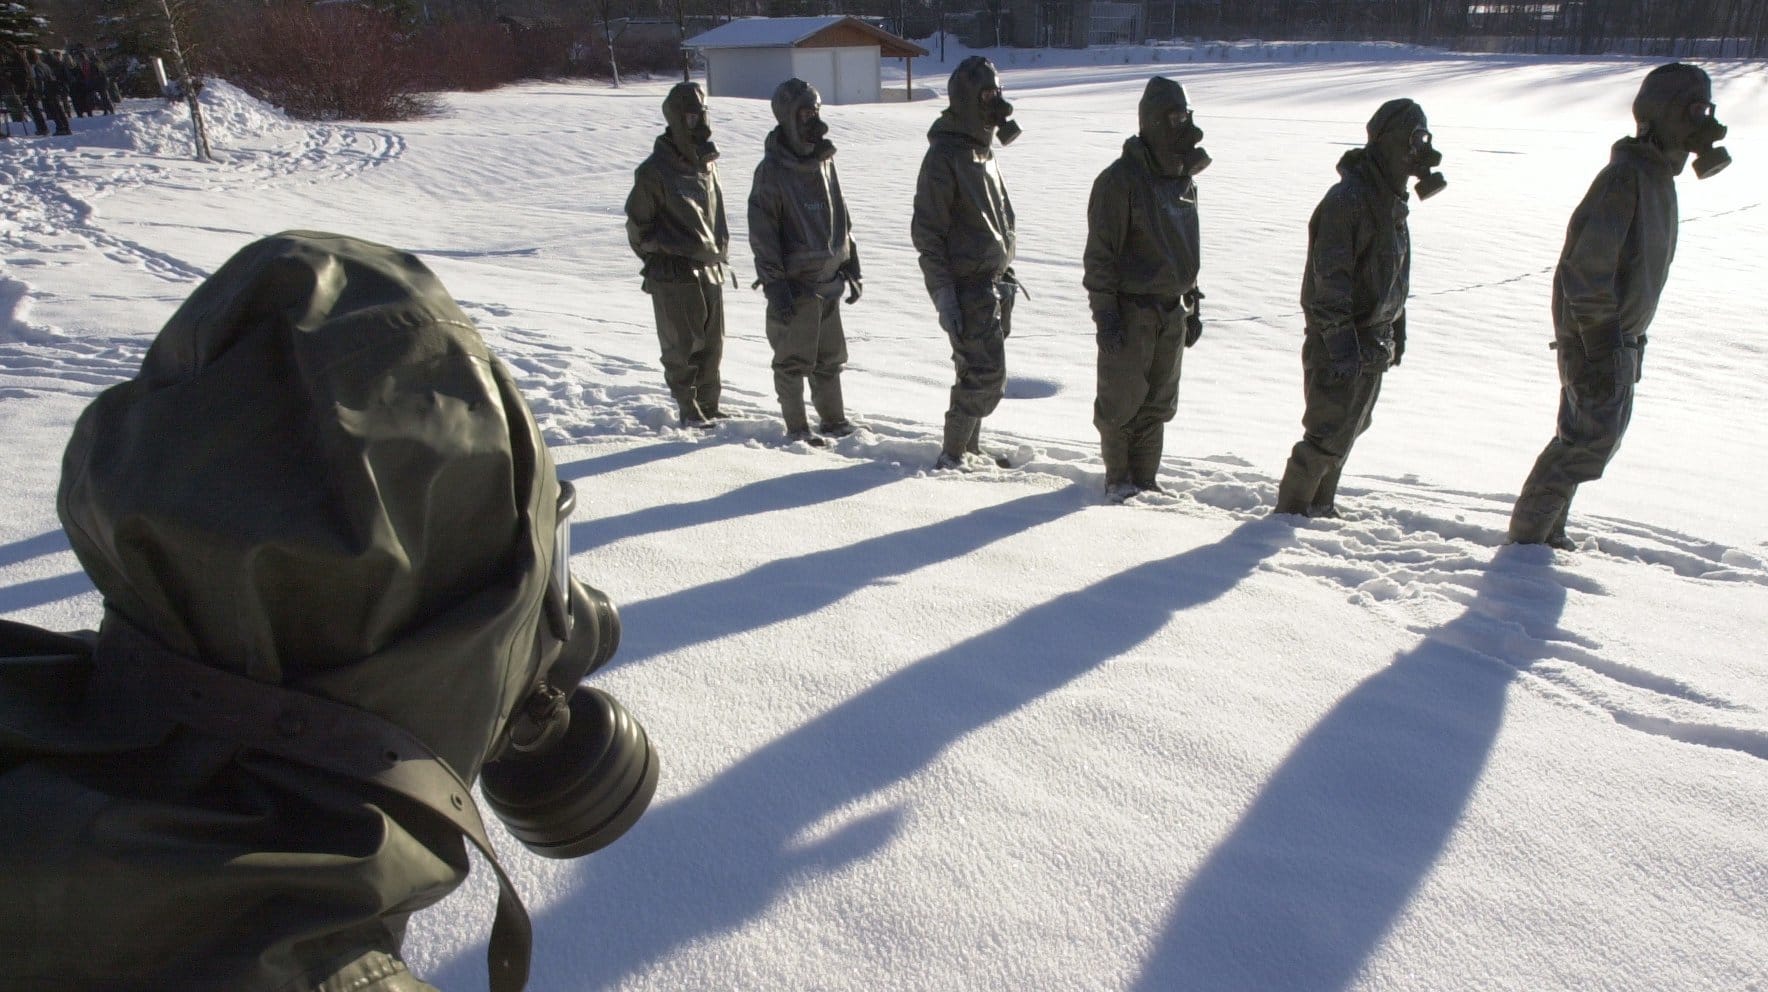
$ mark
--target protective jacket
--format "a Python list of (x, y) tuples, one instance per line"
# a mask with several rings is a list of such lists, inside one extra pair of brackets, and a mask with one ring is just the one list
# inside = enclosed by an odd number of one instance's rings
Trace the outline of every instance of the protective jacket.
[(43, 57), (31, 67), (33, 87), (44, 98), (57, 98), (66, 94), (66, 90), (61, 73)]
[(1189, 175), (1171, 177), (1161, 174), (1146, 143), (1139, 136), (1126, 139), (1122, 155), (1096, 178), (1088, 204), (1088, 239), (1083, 257), (1085, 285), (1093, 311), (1118, 310), (1118, 296), (1125, 295), (1168, 301), (1180, 299), (1196, 287), (1199, 270), (1199, 228), (1196, 185)]
[(1402, 178), (1396, 184), (1383, 175), (1366, 148), (1348, 150), (1336, 166), (1342, 179), (1329, 190), (1310, 218), (1308, 251), (1300, 298), (1307, 326), (1302, 355), (1305, 368), (1324, 367), (1333, 356), (1368, 354), (1389, 355), (1395, 338), (1403, 340), (1410, 262), (1407, 195)]
[[(105, 390), (79, 418), (64, 459), (58, 509), (72, 547), (106, 603), (97, 636), (42, 635), (20, 652), (17, 626), (0, 631), (13, 656), (0, 659), (0, 984), (8, 990), (264, 990), (361, 988), (405, 974), (397, 954), (405, 918), (455, 889), (469, 869), (461, 834), (434, 807), (472, 810), (467, 789), (546, 659), (538, 621), (549, 583), (559, 487), (551, 461), (518, 388), (441, 284), (411, 254), (338, 236), (293, 231), (249, 245), (203, 283), (168, 321), (134, 379)], [(335, 770), (345, 744), (376, 739), (380, 727), (401, 744), (373, 746), (366, 757), (376, 774), (433, 771), (455, 791), (418, 799)], [(422, 988), (409, 979), (372, 988)]]
[(1553, 283), (1552, 308), (1558, 338), (1581, 337), (1585, 352), (1594, 357), (1606, 355), (1623, 345), (1637, 345), (1653, 319), (1674, 256), (1678, 232), (1678, 204), (1672, 160), (1651, 143), (1628, 136), (1613, 145), (1610, 164), (1601, 171), (1572, 215)]
[(723, 284), (728, 257), (729, 236), (721, 187), (715, 163), (698, 164), (688, 160), (666, 133), (656, 140), (653, 152), (635, 171), (635, 183), (625, 205), (629, 243), (643, 262), (646, 282)]
[(829, 299), (843, 291), (843, 272), (859, 277), (857, 257), (847, 208), (833, 161), (794, 154), (776, 129), (766, 138), (764, 158), (755, 171), (748, 204), (749, 237), (758, 277), (763, 283), (789, 281), (801, 291)]
[(912, 237), (930, 296), (957, 284), (998, 281), (1013, 262), (1015, 250), (1014, 212), (991, 148), (992, 130), (966, 127), (948, 107), (929, 129), (929, 146), (919, 172), (913, 206)]

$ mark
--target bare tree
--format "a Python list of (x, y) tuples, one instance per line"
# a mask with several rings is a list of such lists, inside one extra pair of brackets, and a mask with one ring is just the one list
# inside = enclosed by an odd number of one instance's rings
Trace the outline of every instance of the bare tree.
[[(608, 53), (613, 86), (619, 89), (621, 82), (616, 43), (629, 24), (629, 18), (618, 18), (614, 16), (613, 5), (615, 0), (593, 0)], [(615, 21), (619, 22), (616, 29)]]
[(188, 38), (189, 0), (159, 0), (159, 6), (166, 20), (169, 47), (177, 75), (190, 112), (196, 158), (200, 161), (213, 161), (200, 105), (197, 98), (197, 89), (191, 74), (185, 46), (181, 39), (181, 33)]

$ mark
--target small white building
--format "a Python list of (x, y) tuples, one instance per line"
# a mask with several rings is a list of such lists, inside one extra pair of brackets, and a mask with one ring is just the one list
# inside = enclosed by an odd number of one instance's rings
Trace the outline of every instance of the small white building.
[(698, 51), (706, 61), (708, 95), (769, 99), (780, 82), (796, 77), (814, 85), (825, 104), (882, 102), (881, 61), (885, 57), (908, 59), (928, 54), (924, 48), (854, 17), (836, 16), (738, 19), (686, 40), (683, 47)]

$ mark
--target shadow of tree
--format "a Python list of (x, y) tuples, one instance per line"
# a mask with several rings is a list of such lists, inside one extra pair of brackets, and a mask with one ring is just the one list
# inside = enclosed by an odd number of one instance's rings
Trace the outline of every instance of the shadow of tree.
[(1507, 688), (1516, 674), (1546, 656), (1550, 642), (1568, 638), (1557, 626), (1566, 600), (1565, 578), (1541, 565), (1541, 549), (1505, 547), (1494, 556), (1465, 612), (1345, 695), (1292, 750), (1242, 817), (1187, 883), (1135, 987), (1142, 992), (1206, 989), (1210, 992), (1269, 992), (1281, 989), (1327, 992), (1346, 987), (1366, 963), (1436, 862), (1465, 811), (1501, 726)]
[[(631, 835), (572, 869), (558, 884), (570, 893), (537, 918), (535, 988), (608, 989), (691, 943), (739, 928), (760, 916), (804, 879), (860, 859), (884, 847), (899, 829), (900, 813), (890, 809), (860, 817), (815, 842), (802, 842), (799, 834), (834, 811), (918, 773), (955, 742), (1076, 679), (1153, 636), (1180, 611), (1221, 597), (1290, 539), (1291, 528), (1265, 519), (1243, 523), (1221, 542), (1144, 564), (1027, 610), (1012, 621), (915, 662), (748, 755), (698, 790), (650, 811)], [(915, 536), (893, 535), (899, 545), (949, 549), (950, 531), (996, 536), (1072, 509), (1073, 494), (1054, 492), (978, 512), (956, 527), (938, 523)], [(724, 600), (706, 592), (704, 605), (721, 613), (745, 616), (744, 626), (770, 622), (748, 617), (750, 582), (719, 584)], [(462, 953), (438, 975), (441, 987), (470, 987), (483, 982), (481, 954)], [(814, 576), (833, 570), (814, 555), (786, 565)], [(868, 561), (878, 552), (864, 543), (844, 550), (852, 568)], [(929, 557), (926, 549), (899, 556), (894, 567)], [(669, 744), (659, 741), (666, 764)]]

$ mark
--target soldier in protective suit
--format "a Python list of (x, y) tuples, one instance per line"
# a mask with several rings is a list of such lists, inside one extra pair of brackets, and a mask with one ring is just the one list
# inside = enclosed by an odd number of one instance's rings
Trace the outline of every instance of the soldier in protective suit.
[(1015, 253), (1014, 212), (991, 148), (997, 135), (1004, 146), (1022, 131), (1010, 118), (1014, 108), (1003, 96), (997, 68), (985, 57), (971, 56), (962, 61), (948, 80), (949, 105), (928, 131), (929, 146), (917, 179), (911, 235), (940, 325), (949, 337), (957, 380), (951, 391), (938, 468), (963, 468), (967, 457), (981, 460), (980, 422), (997, 407), (1005, 388), (1004, 338), (1009, 335), (1016, 285), (1011, 268)]
[(1406, 304), (1409, 293), (1410, 247), (1406, 179), (1416, 176), (1419, 199), (1429, 198), (1447, 185), (1435, 168), (1443, 158), (1434, 147), (1423, 108), (1403, 97), (1383, 104), (1367, 124), (1367, 145), (1345, 153), (1336, 167), (1342, 178), (1322, 199), (1310, 220), (1307, 258), (1300, 297), (1306, 323), (1303, 349), (1305, 407), (1303, 439), (1294, 446), (1278, 490), (1275, 513), (1337, 517), (1336, 492), (1342, 467), (1356, 439), (1369, 427), (1385, 371), (1400, 364), (1406, 345)]
[(629, 244), (643, 262), (643, 288), (652, 297), (666, 382), (676, 402), (682, 426), (706, 428), (720, 416), (720, 367), (724, 338), (723, 285), (727, 271), (729, 237), (705, 95), (698, 83), (684, 82), (672, 87), (663, 104), (667, 131), (656, 139), (652, 154), (635, 171), (635, 182), (625, 206)]
[(1122, 157), (1105, 169), (1095, 181), (1089, 202), (1083, 283), (1088, 292), (1098, 343), (1097, 389), (1093, 420), (1101, 436), (1107, 498), (1118, 502), (1141, 491), (1162, 491), (1157, 482), (1165, 425), (1176, 414), (1183, 350), (1195, 344), (1203, 331), (1198, 307), (1199, 237), (1195, 175), (1209, 164), (1182, 85), (1158, 75), (1148, 81), (1139, 106), (1139, 133), (1125, 141)]
[(1600, 478), (1627, 430), (1647, 336), (1676, 248), (1679, 217), (1675, 180), (1693, 153), (1696, 178), (1706, 179), (1730, 163), (1729, 153), (1716, 145), (1728, 132), (1716, 119), (1709, 76), (1696, 66), (1674, 62), (1654, 69), (1645, 79), (1632, 106), (1638, 133), (1614, 143), (1609, 164), (1600, 172), (1571, 218), (1553, 283), (1552, 307), (1561, 391), (1556, 433), (1538, 457), (1513, 508), (1508, 537), (1516, 543), (1545, 543), (1562, 550), (1575, 547), (1564, 533), (1570, 506), (1579, 484)]
[[(469, 869), (463, 837), (486, 852), (502, 888), (492, 939), (491, 987), (512, 992), (526, 980), (529, 922), (490, 849), (469, 786), (484, 771), (485, 794), (501, 814), (491, 778), (513, 751), (535, 750), (547, 684), (567, 690), (614, 651), (619, 621), (604, 597), (569, 577), (564, 523), (571, 504), (518, 387), (435, 277), (410, 254), (338, 236), (291, 231), (246, 247), (198, 288), (162, 329), (135, 379), (105, 390), (80, 417), (65, 455), (57, 507), (72, 547), (105, 601), (98, 633), (66, 636), (0, 620), (0, 988), (21, 992), (74, 989), (209, 992), (410, 992), (425, 989), (399, 958), (406, 918), (458, 887)], [(649, 793), (622, 808), (629, 825)]]
[(748, 204), (749, 237), (758, 277), (767, 298), (766, 334), (773, 351), (774, 380), (788, 439), (824, 444), (811, 434), (803, 396), (807, 377), (822, 435), (845, 436), (854, 430), (845, 413), (840, 376), (847, 354), (840, 314), (842, 292), (848, 291), (848, 304), (858, 302), (863, 286), (848, 213), (833, 159), (836, 149), (820, 116), (820, 95), (808, 82), (794, 78), (780, 84), (771, 100), (778, 127), (767, 135), (764, 157), (755, 172)]

